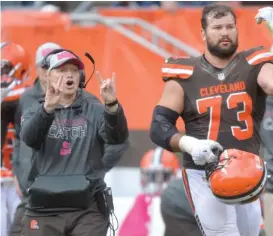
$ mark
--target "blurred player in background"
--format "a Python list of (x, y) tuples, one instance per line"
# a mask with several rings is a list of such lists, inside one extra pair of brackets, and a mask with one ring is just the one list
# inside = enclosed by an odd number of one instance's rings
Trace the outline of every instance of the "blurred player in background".
[[(153, 150), (150, 150), (142, 157), (140, 165), (142, 193), (137, 196), (133, 205), (133, 206), (124, 220), (121, 225), (119, 233), (119, 236), (140, 236), (147, 236), (151, 235), (152, 216), (151, 216), (153, 201), (157, 197), (159, 197), (161, 193), (166, 187), (171, 180), (177, 177), (177, 173), (179, 169), (180, 164), (178, 159), (176, 155), (160, 147), (158, 147)], [(161, 228), (158, 224), (156, 227)]]
[[(247, 155), (251, 153), (258, 155), (260, 147), (259, 127), (264, 113), (266, 96), (273, 94), (273, 54), (260, 47), (237, 53), (238, 43), (238, 35), (235, 14), (230, 7), (219, 4), (205, 6), (202, 13), (202, 38), (205, 43), (205, 53), (199, 57), (191, 58), (169, 58), (162, 69), (163, 79), (166, 83), (162, 96), (154, 111), (150, 134), (153, 141), (165, 149), (176, 152), (180, 151), (184, 152), (183, 159), (183, 177), (190, 203), (202, 233), (207, 236), (259, 236), (261, 216), (260, 200), (257, 200), (247, 204), (229, 205), (217, 200), (206, 180), (205, 166), (209, 163), (217, 162), (218, 158), (217, 152), (232, 148), (237, 150), (232, 155), (239, 155), (238, 149), (244, 151), (239, 154)], [(186, 135), (179, 133), (175, 126), (177, 120), (180, 115), (184, 119)], [(254, 193), (255, 189), (248, 189), (249, 194)]]
[(20, 45), (10, 42), (1, 44), (1, 171), (0, 169), (1, 177), (1, 236), (7, 236), (16, 208), (20, 201), (20, 199), (16, 191), (16, 182), (13, 181), (13, 174), (11, 166), (11, 162), (13, 149), (14, 135), (14, 125), (16, 118), (16, 111), (20, 97), (25, 91), (27, 87), (24, 82), (26, 81), (29, 70), (28, 58), (26, 52)]
[(20, 45), (13, 43), (1, 43), (1, 105), (1, 151), (5, 141), (7, 129), (9, 123), (14, 123), (17, 105), (20, 97), (26, 88), (24, 82), (27, 78), (27, 74), (29, 71), (29, 65), (27, 55), (24, 49)]

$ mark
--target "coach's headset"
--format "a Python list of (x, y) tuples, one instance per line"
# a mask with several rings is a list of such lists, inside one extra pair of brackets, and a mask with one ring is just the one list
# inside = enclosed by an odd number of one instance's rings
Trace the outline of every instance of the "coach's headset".
[[(50, 62), (49, 57), (58, 53), (63, 52), (65, 51), (70, 53), (74, 55), (75, 57), (81, 61), (82, 61), (75, 53), (70, 50), (64, 49), (55, 49), (46, 55), (43, 59), (41, 63), (41, 67), (44, 69), (49, 69), (50, 65)], [(84, 70), (80, 70), (80, 79), (79, 88), (84, 89), (82, 88), (86, 88), (86, 86), (92, 77), (95, 71), (95, 61), (91, 55), (87, 52), (86, 51), (85, 55), (91, 62), (93, 66), (93, 70), (87, 82), (85, 82), (86, 79), (85, 72)]]

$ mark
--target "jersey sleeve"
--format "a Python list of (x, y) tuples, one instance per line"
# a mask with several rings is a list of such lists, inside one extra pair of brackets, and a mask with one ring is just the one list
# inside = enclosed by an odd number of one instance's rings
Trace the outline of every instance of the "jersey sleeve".
[(262, 47), (258, 47), (260, 48), (256, 48), (256, 50), (254, 50), (246, 56), (246, 60), (248, 64), (254, 68), (257, 72), (258, 74), (263, 65), (267, 63), (272, 63), (273, 65), (273, 52), (266, 50)]
[(188, 59), (190, 58), (175, 58), (171, 57), (166, 60), (162, 67), (162, 77), (164, 82), (168, 81), (169, 80), (184, 80), (188, 79), (192, 76), (194, 69), (194, 64)]
[(258, 46), (258, 47), (253, 48), (243, 52), (243, 54), (247, 64), (251, 67), (251, 73), (252, 75), (257, 77), (258, 76), (260, 71), (264, 64), (269, 63), (273, 63), (273, 52), (271, 52), (267, 50), (262, 46)]

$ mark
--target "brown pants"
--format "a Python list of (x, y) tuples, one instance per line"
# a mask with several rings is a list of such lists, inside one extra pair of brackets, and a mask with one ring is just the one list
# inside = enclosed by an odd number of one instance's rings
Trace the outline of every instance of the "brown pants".
[(273, 193), (266, 192), (264, 195), (264, 224), (266, 236), (270, 236), (273, 235)]
[(108, 218), (102, 215), (99, 211), (95, 201), (88, 209), (80, 211), (66, 213), (62, 213), (51, 216), (24, 216), (23, 221), (23, 225), (22, 236), (92, 236), (106, 236), (109, 225), (109, 216)]

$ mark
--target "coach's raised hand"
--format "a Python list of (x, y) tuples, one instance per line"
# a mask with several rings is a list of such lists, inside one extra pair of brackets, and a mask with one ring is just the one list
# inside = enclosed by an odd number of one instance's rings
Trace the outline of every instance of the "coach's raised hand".
[(52, 83), (50, 79), (47, 79), (47, 86), (45, 98), (44, 108), (47, 113), (52, 113), (55, 109), (57, 105), (60, 101), (63, 95), (64, 80), (63, 77), (64, 76), (60, 76), (58, 80), (53, 82)]
[(98, 70), (96, 73), (96, 74), (100, 84), (100, 94), (102, 98), (104, 103), (107, 105), (111, 105), (114, 103), (115, 106), (111, 106), (111, 110), (115, 110), (117, 109), (117, 104), (114, 102), (117, 101), (116, 90), (116, 75), (113, 71), (111, 80), (110, 78), (104, 80), (101, 76)]

